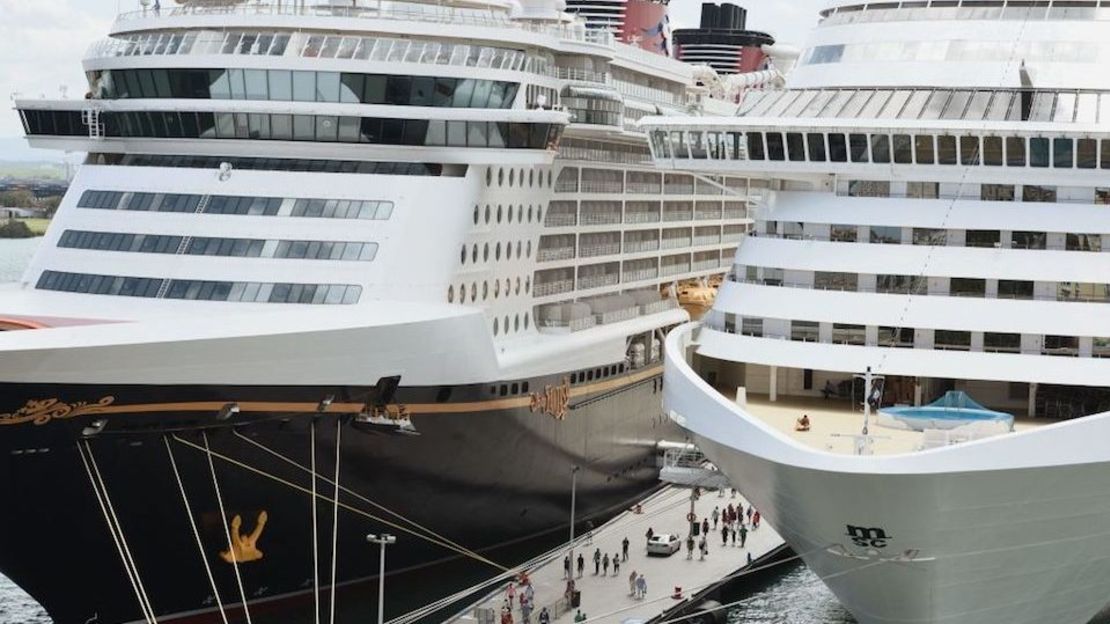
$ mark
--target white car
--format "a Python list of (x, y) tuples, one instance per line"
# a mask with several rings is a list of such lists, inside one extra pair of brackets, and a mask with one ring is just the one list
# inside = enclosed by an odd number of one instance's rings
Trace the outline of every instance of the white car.
[(648, 555), (652, 555), (669, 556), (680, 550), (681, 546), (680, 538), (676, 535), (672, 534), (656, 534), (648, 541), (647, 550)]

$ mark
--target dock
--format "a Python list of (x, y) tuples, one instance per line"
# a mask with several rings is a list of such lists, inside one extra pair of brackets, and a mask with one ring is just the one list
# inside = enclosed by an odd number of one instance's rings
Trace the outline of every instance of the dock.
[[(710, 530), (707, 536), (708, 554), (703, 560), (695, 546), (693, 557), (688, 559), (686, 544), (692, 488), (673, 485), (667, 485), (632, 509), (623, 512), (602, 526), (575, 540), (574, 557), (581, 553), (587, 562), (580, 576), (572, 563), (576, 590), (581, 592), (579, 607), (571, 607), (566, 597), (567, 580), (564, 573), (564, 558), (569, 550), (565, 547), (527, 571), (534, 593), (530, 622), (536, 623), (541, 609), (547, 607), (553, 623), (572, 623), (579, 609), (590, 623), (611, 624), (648, 621), (670, 611), (696, 594), (746, 567), (749, 559), (758, 560), (782, 547), (784, 541), (763, 521), (757, 530), (744, 518), (748, 531), (745, 548), (738, 543), (721, 546), (721, 523), (713, 530), (712, 511), (742, 504), (747, 510), (749, 502), (728, 489), (702, 490), (693, 505), (697, 519), (709, 518)], [(507, 597), (508, 584), (503, 584), (449, 621), (464, 624), (501, 623), (501, 613)], [(680, 550), (669, 556), (647, 556), (646, 533), (650, 527), (655, 534), (668, 533), (678, 535), (682, 543)], [(596, 548), (612, 557), (622, 552), (622, 541), (626, 536), (630, 542), (629, 559), (621, 562), (618, 574), (610, 564), (608, 575), (594, 573), (593, 555)], [(638, 598), (633, 595), (629, 579), (632, 571), (644, 575), (647, 586), (646, 597)], [(519, 597), (523, 593), (518, 585), (511, 615), (515, 624), (523, 622)]]

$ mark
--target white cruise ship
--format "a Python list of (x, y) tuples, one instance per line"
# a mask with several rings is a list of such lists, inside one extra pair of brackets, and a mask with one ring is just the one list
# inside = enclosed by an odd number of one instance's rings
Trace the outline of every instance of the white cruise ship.
[[(830, 2), (783, 90), (750, 93), (735, 116), (644, 119), (661, 170), (699, 170), (765, 181), (767, 191), (753, 203), (754, 235), (745, 239), (706, 323), (677, 329), (668, 337), (665, 408), (732, 479), (862, 624), (1087, 622), (1107, 604), (1110, 582), (1110, 363), (1110, 56), (1110, 6), (1097, 2), (933, 1), (867, 3)], [(867, 370), (880, 381), (864, 392)]]
[[(385, 0), (145, 0), (127, 9), (83, 60), (90, 91), (82, 100), (16, 100), (31, 146), (89, 153), (22, 282), (0, 290), (0, 329), (0, 353), (0, 570), (42, 603), (56, 623), (283, 621), (361, 621), (376, 601), (377, 561), (365, 535), (387, 531), (399, 539), (389, 550), (390, 613), (397, 614), (504, 571), (561, 539), (568, 517), (572, 466), (578, 466), (579, 521), (600, 520), (656, 484), (656, 443), (682, 435), (660, 412), (663, 331), (690, 318), (667, 293), (679, 282), (724, 275), (748, 226), (746, 176), (655, 171), (638, 119), (645, 115), (736, 111), (694, 78), (722, 87), (712, 72), (670, 59), (665, 1), (614, 0), (605, 19), (554, 0)], [(765, 70), (748, 84), (777, 78)]]

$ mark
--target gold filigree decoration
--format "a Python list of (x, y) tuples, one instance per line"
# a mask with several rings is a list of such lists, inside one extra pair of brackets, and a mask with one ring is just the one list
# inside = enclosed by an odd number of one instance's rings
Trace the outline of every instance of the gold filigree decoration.
[(55, 420), (71, 419), (80, 416), (99, 413), (116, 401), (114, 396), (106, 396), (94, 402), (83, 401), (72, 403), (67, 403), (55, 398), (39, 400), (28, 400), (24, 406), (13, 412), (0, 415), (0, 426), (30, 423), (40, 426)]
[(564, 378), (560, 385), (546, 385), (541, 392), (531, 393), (530, 398), (530, 409), (533, 413), (541, 412), (559, 420), (565, 420), (569, 409), (570, 391), (570, 383), (568, 378)]
[(264, 555), (257, 547), (257, 543), (263, 532), (268, 519), (268, 513), (264, 510), (259, 513), (254, 530), (248, 535), (241, 533), (242, 519), (241, 515), (235, 515), (231, 522), (230, 532), (232, 544), (230, 551), (222, 551), (218, 554), (226, 562), (230, 564), (251, 562), (261, 560)]

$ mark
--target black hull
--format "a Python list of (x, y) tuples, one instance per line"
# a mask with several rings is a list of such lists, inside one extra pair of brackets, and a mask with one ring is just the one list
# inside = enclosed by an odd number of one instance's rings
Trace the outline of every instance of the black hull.
[[(253, 622), (310, 622), (315, 601), (313, 559), (318, 558), (320, 587), (331, 587), (333, 507), (336, 433), (341, 431), (339, 514), (336, 546), (337, 622), (362, 622), (376, 610), (378, 550), (365, 540), (368, 533), (389, 532), (399, 538), (387, 551), (387, 613), (399, 614), (494, 575), (566, 539), (571, 465), (583, 466), (578, 478), (579, 519), (605, 517), (656, 485), (655, 442), (681, 436), (660, 413), (660, 369), (616, 374), (596, 383), (565, 386), (556, 378), (529, 380), (535, 398), (515, 384), (438, 388), (400, 388), (389, 410), (407, 414), (419, 435), (403, 435), (394, 428), (354, 422), (362, 405), (377, 401), (373, 388), (274, 388), (147, 386), (0, 385), (0, 570), (45, 606), (56, 624), (143, 622), (139, 602), (93, 486), (98, 470), (146, 593), (159, 621), (222, 622), (204, 562), (211, 568), (220, 600), (227, 606), (247, 600)], [(240, 517), (239, 535), (250, 535), (264, 511), (266, 520), (254, 552), (245, 547), (240, 566), (242, 593), (228, 554), (227, 521)], [(312, 548), (311, 459), (310, 431), (316, 427), (317, 551)], [(170, 459), (172, 449), (204, 552), (203, 560)], [(207, 438), (224, 506), (222, 515), (204, 446)], [(242, 408), (225, 421), (216, 416), (229, 403)], [(28, 402), (58, 397), (60, 402), (27, 410)], [(104, 430), (81, 441), (102, 418)], [(323, 591), (321, 610), (326, 614), (330, 597)]]

